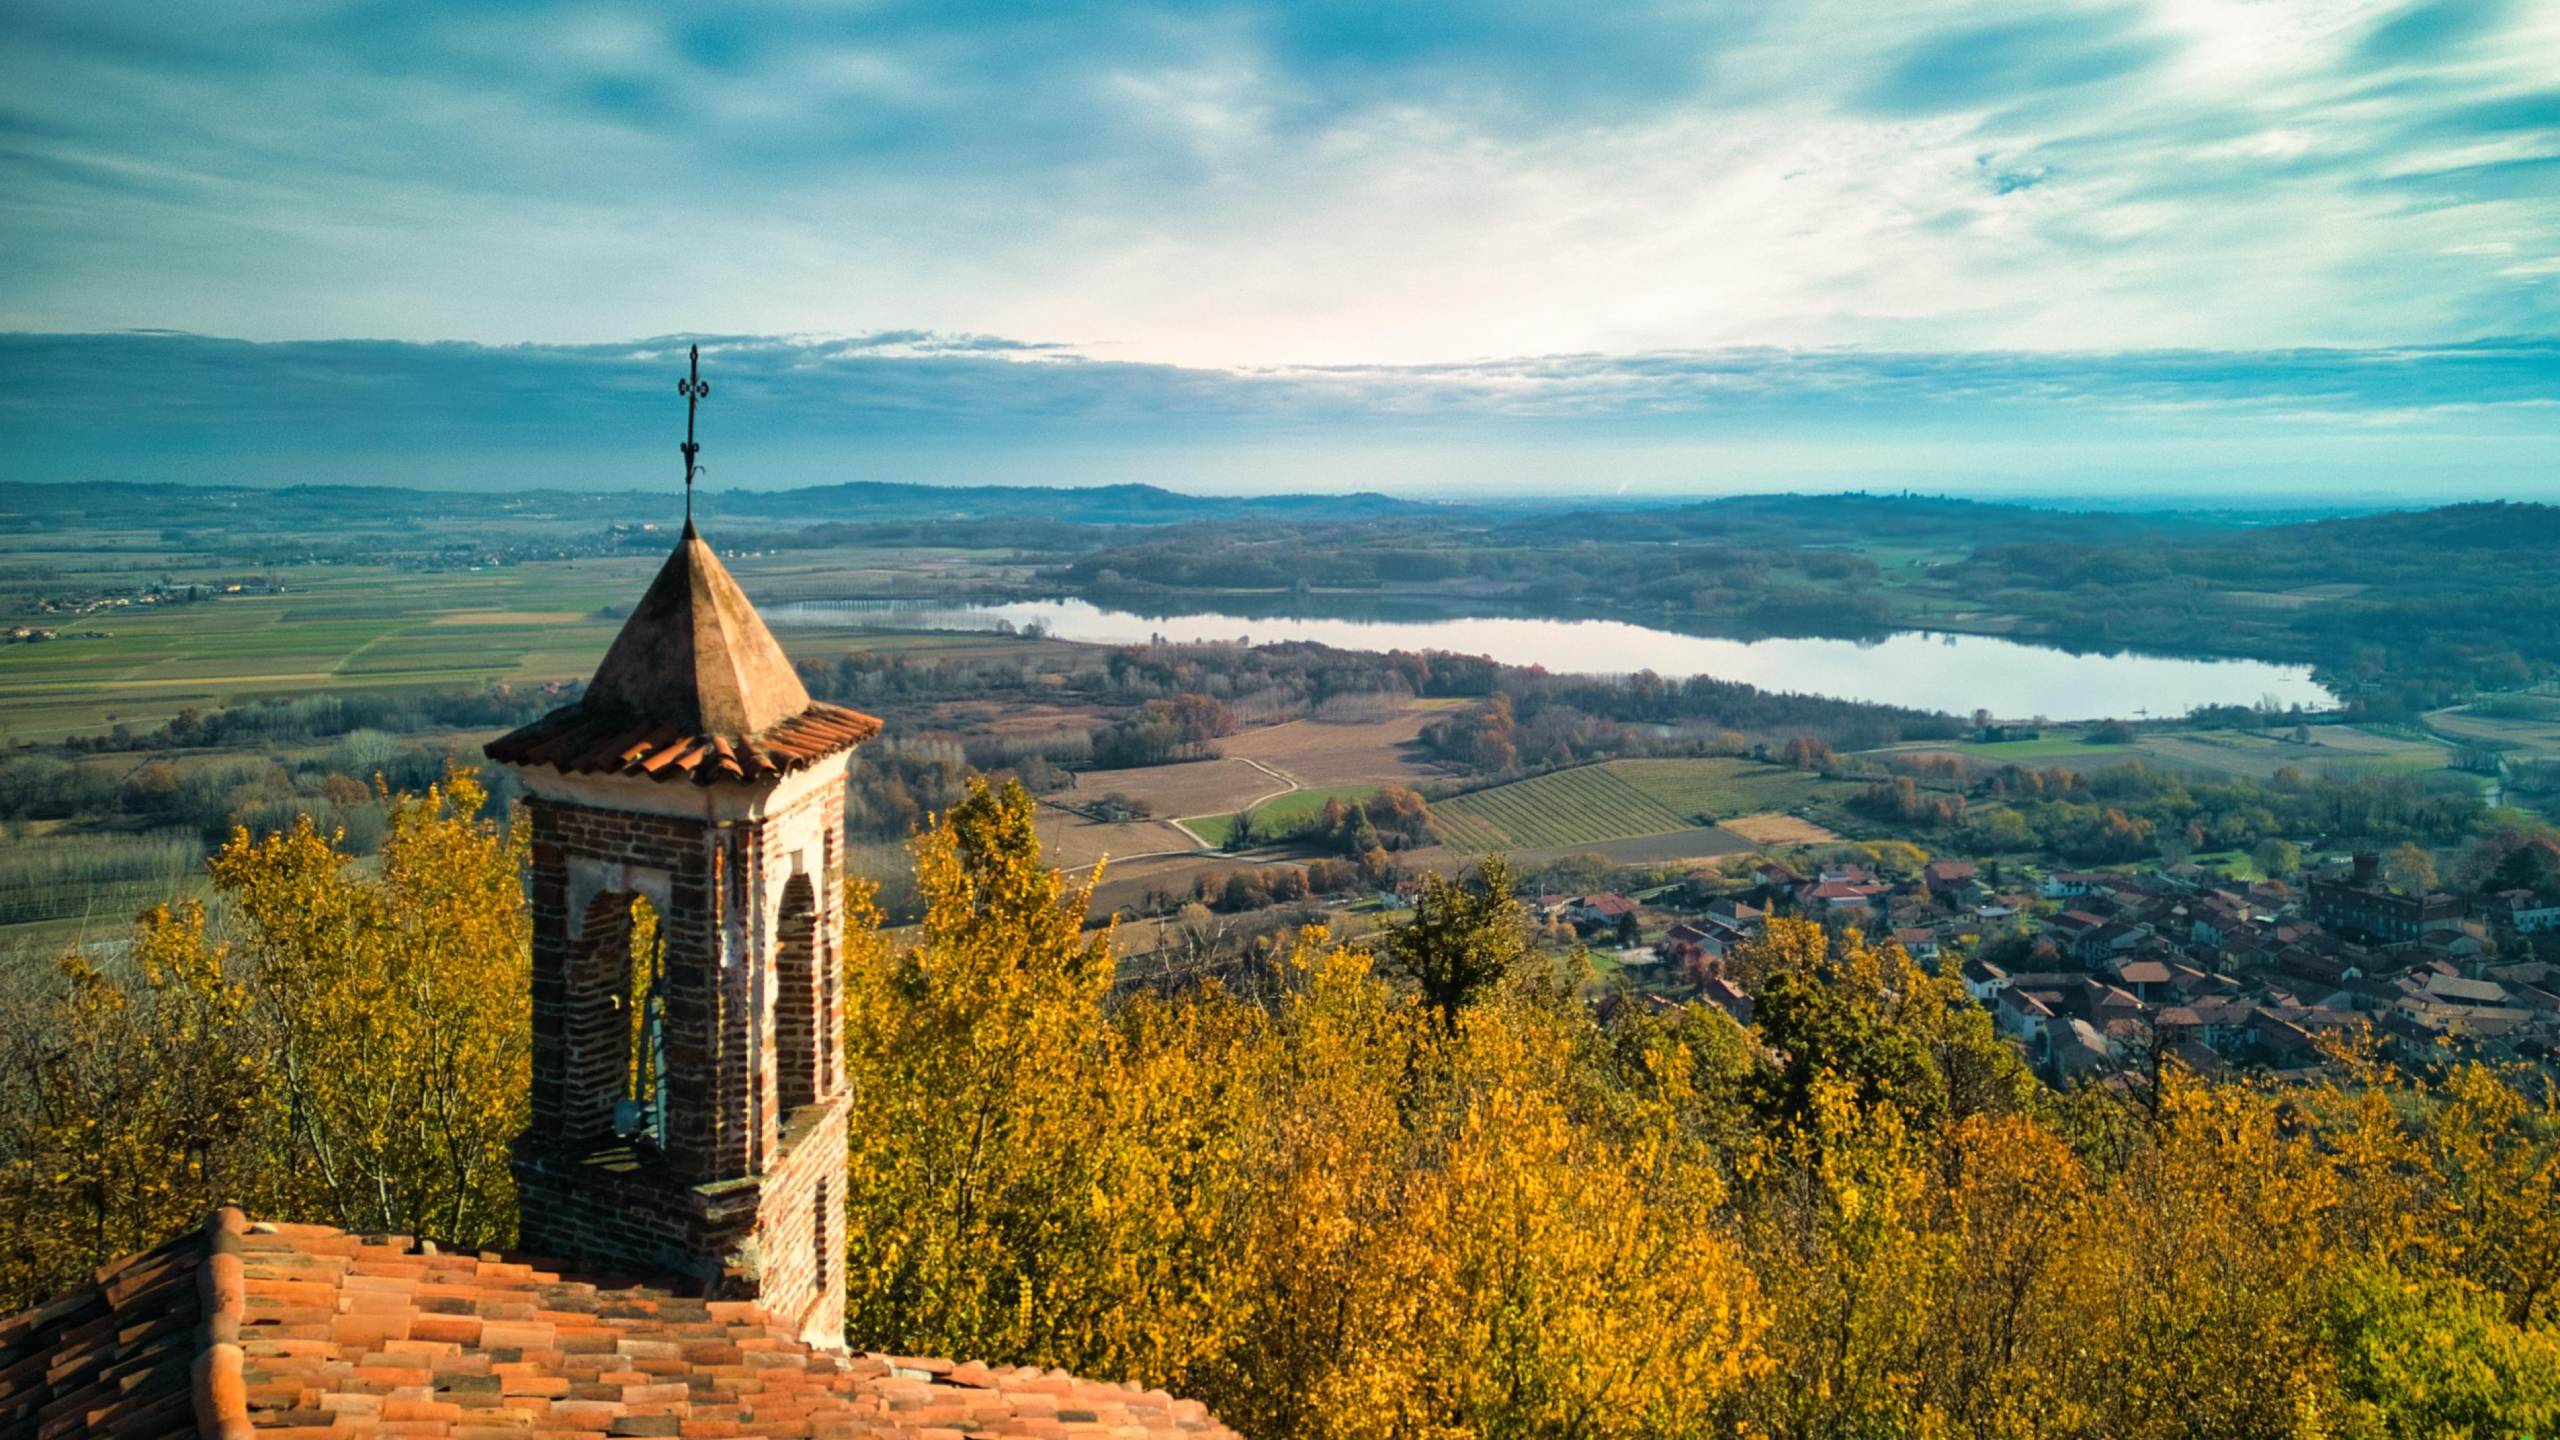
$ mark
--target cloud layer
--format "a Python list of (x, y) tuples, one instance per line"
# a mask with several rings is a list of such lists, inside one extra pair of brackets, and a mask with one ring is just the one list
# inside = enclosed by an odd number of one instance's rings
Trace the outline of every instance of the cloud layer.
[[(2520, 0), (2100, 0), (2096, 3), (1609, 3), (874, 4), (846, 14), (798, 3), (382, 6), (298, 0), (178, 7), (127, 0), (26, 0), (0, 61), (0, 220), (9, 240), (0, 325), (42, 332), (161, 326), (240, 336), (594, 342), (654, 331), (861, 335), (907, 326), (1068, 342), (1083, 356), (1170, 363), (1176, 394), (1243, 367), (1445, 364), (1489, 356), (1849, 346), (1894, 353), (2421, 346), (2560, 329), (2560, 7)], [(1288, 383), (1328, 395), (1352, 382), (1308, 371)], [(1565, 395), (1553, 362), (1531, 362), (1541, 395)], [(1447, 386), (1515, 384), (1496, 367)]]
[(2402, 490), (2412, 498), (2547, 491), (2560, 434), (2560, 340), (2523, 339), (2369, 349), (2101, 352), (1716, 349), (1435, 364), (1215, 368), (1136, 363), (995, 337), (897, 331), (840, 339), (715, 334), (572, 346), (319, 340), (263, 343), (180, 334), (0, 335), (0, 437), (24, 478), (655, 485), (674, 472), (686, 346), (699, 343), (713, 391), (702, 420), (712, 485), (757, 488), (858, 478), (1077, 482), (1137, 478), (1211, 489), (1696, 489), (1872, 483), (2117, 494), (2173, 474), (2184, 491)]

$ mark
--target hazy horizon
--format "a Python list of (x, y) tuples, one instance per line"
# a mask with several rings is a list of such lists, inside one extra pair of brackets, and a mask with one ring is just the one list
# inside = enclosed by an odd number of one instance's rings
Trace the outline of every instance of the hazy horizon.
[(1096, 5), (1065, 12), (889, 5), (839, 17), (788, 5), (399, 9), (278, 0), (207, 9), (35, 0), (14, 17), (0, 209), (13, 256), (0, 295), (0, 440), (33, 479), (642, 486), (673, 470), (683, 345), (699, 337), (715, 392), (702, 421), (709, 484), (1149, 482), (1210, 493), (1659, 494), (1902, 486), (1990, 496), (2560, 498), (2559, 8), (2495, 0), (1866, 4), (1397, 7)]

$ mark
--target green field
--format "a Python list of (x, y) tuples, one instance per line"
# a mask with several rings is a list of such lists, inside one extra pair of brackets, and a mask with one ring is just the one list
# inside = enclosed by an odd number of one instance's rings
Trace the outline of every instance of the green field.
[(1614, 766), (1601, 765), (1556, 772), (1459, 796), (1432, 807), (1436, 828), (1451, 847), (1472, 852), (1553, 849), (1686, 829), (1690, 819), (1614, 773)]
[[(1365, 800), (1375, 795), (1380, 787), (1373, 785), (1349, 785), (1345, 786), (1306, 788), (1281, 794), (1251, 809), (1256, 824), (1266, 835), (1312, 820), (1330, 800), (1339, 799), (1346, 801)], [(1182, 818), (1180, 823), (1212, 847), (1223, 846), (1234, 827), (1236, 812)]]
[[(319, 565), (283, 569), (286, 593), (222, 595), (187, 605), (112, 608), (78, 616), (15, 610), (7, 619), (57, 629), (62, 639), (0, 646), (0, 740), (50, 741), (124, 724), (146, 731), (188, 707), (209, 710), (250, 700), (313, 694), (437, 689), (580, 678), (591, 672), (620, 625), (618, 618), (662, 562), (653, 554), (423, 572), (383, 566)], [(833, 658), (855, 648), (876, 652), (912, 649), (994, 655), (1040, 644), (1015, 637), (950, 633), (887, 634), (864, 631), (850, 617), (845, 625), (784, 624), (776, 631), (794, 656)], [(788, 560), (737, 562), (742, 584), (759, 597), (813, 583), (802, 571), (835, 552), (794, 552)], [(136, 564), (138, 573), (216, 582), (220, 574), (189, 575), (181, 565)], [(865, 552), (845, 552), (846, 566), (872, 558)]]

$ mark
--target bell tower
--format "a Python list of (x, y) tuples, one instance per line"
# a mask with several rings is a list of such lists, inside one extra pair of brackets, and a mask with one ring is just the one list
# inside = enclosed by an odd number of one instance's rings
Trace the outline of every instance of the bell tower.
[(531, 839), (533, 1057), (530, 1125), (514, 1149), (523, 1249), (604, 1268), (684, 1276), (710, 1297), (754, 1299), (813, 1343), (841, 1345), (847, 1104), (841, 1054), (843, 782), (855, 747), (880, 731), (875, 718), (811, 700), (772, 634), (690, 520), (579, 700), (487, 745), (486, 754), (521, 775)]

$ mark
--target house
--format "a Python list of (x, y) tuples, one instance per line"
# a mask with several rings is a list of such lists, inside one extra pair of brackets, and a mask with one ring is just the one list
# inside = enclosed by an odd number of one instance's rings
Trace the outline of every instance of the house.
[(1637, 902), (1615, 892), (1602, 892), (1575, 898), (1563, 911), (1564, 918), (1576, 926), (1603, 927), (1616, 926), (1622, 919), (1635, 915), (1639, 908)]
[(2011, 984), (2011, 975), (2006, 969), (1992, 962), (1976, 958), (1968, 960), (1962, 968), (1962, 979), (1968, 991), (1977, 1002), (1989, 1004)]
[(2041, 894), (2048, 899), (2074, 898), (2086, 895), (2105, 886), (2110, 878), (2105, 875), (2086, 872), (2057, 871), (2048, 874), (2039, 887)]
[(1925, 965), (1934, 963), (1939, 958), (1940, 950), (1937, 932), (1930, 927), (1903, 927), (1892, 932), (1892, 941), (1900, 945), (1912, 959)]
[(1771, 892), (1792, 892), (1806, 883), (1805, 877), (1781, 861), (1770, 859), (1761, 862), (1753, 868), (1752, 875), (1757, 883)]
[(2245, 1000), (2229, 995), (2193, 998), (2184, 1005), (2165, 1008), (2155, 1022), (2162, 1031), (2178, 1031), (2181, 1039), (2192, 1040), (2219, 1054), (2227, 1054), (2246, 1043), (2256, 1016), (2256, 1006)]
[(2012, 985), (1999, 990), (1994, 1007), (1995, 1022), (1998, 1028), (2023, 1042), (2039, 1045), (2045, 1038), (2048, 1028), (2057, 1021), (2057, 1009), (2045, 995)]
[(2414, 941), (2435, 930), (2456, 928), (2465, 912), (2462, 900), (2443, 893), (2414, 896), (2395, 894), (2381, 882), (2379, 855), (2361, 851), (2353, 857), (2351, 871), (2345, 878), (2315, 877), (2309, 881), (2308, 914), (2314, 924), (2350, 938), (2389, 942)]
[(1673, 926), (1655, 947), (1656, 954), (1690, 974), (1708, 973), (1720, 967), (1730, 952), (1730, 942), (1715, 930), (1685, 922)]
[(2075, 908), (2063, 911), (2049, 922), (2051, 930), (2069, 944), (2075, 944), (2083, 937), (2103, 929), (2109, 923), (2107, 918), (2087, 910)]
[(1710, 902), (1705, 909), (1709, 916), (1739, 929), (1747, 930), (1765, 922), (1766, 912), (1727, 895)]
[[(219, 1212), (208, 1225), (98, 1271), (84, 1288), (1, 1324), (0, 1435), (359, 1433), (827, 1434), (1055, 1436), (1066, 1413), (1110, 1434), (1231, 1437), (1195, 1403), (1023, 1369), (857, 1357), (845, 1352), (846, 1171), (854, 1092), (842, 1060), (842, 792), (853, 751), (882, 730), (876, 718), (814, 700), (730, 573), (689, 524), (578, 700), (486, 745), (521, 781), (530, 860), (530, 1121), (511, 1154), (523, 1246), (605, 1280), (564, 1279), (561, 1265)], [(632, 910), (644, 895), (661, 915), (659, 970), (642, 1006), (633, 979), (596, 960), (628, 952)], [(662, 1080), (634, 1097), (628, 1076), (649, 1053)]]
[(2252, 1033), (2255, 1044), (2274, 1063), (2281, 1066), (2310, 1063), (2318, 1058), (2317, 1045), (2310, 1030), (2296, 1017), (2262, 1008)]
[(2506, 1004), (2510, 997), (2504, 986), (2493, 980), (2472, 980), (2441, 974), (2428, 974), (2422, 983), (2421, 992), (2432, 1001), (2451, 1004), (2497, 1006)]
[(2075, 1017), (2066, 1020), (2051, 1036), (2047, 1063), (2054, 1083), (2065, 1087), (2109, 1069), (2116, 1057), (2116, 1050), (2098, 1028), (2087, 1021)]
[(1933, 894), (1974, 886), (1977, 868), (1972, 862), (1943, 860), (1929, 862), (1921, 869), (1920, 878), (1924, 887)]
[(2530, 890), (2516, 889), (2495, 894), (2484, 902), (2484, 911), (2494, 920), (2506, 928), (2522, 934), (2560, 928), (2560, 900), (2542, 901)]
[(2172, 978), (2171, 967), (2166, 963), (2156, 959), (2135, 959), (2123, 961), (2116, 966), (2115, 973), (2119, 982), (2131, 988), (2134, 995), (2142, 1002), (2149, 1003), (2156, 992), (2168, 989)]
[(1818, 912), (1873, 911), (1879, 903), (1879, 899), (1885, 892), (1884, 887), (1870, 883), (1827, 880), (1804, 887), (1798, 894), (1798, 903), (1806, 909)]
[(2217, 892), (2206, 896), (2191, 909), (2188, 935), (2191, 943), (2218, 947), (2248, 923), (2248, 908), (2242, 900), (2226, 892)]
[(1751, 997), (1724, 977), (1712, 975), (1701, 986), (1702, 997), (1724, 1011), (1739, 1024), (1748, 1025), (1753, 1021), (1754, 1005)]

